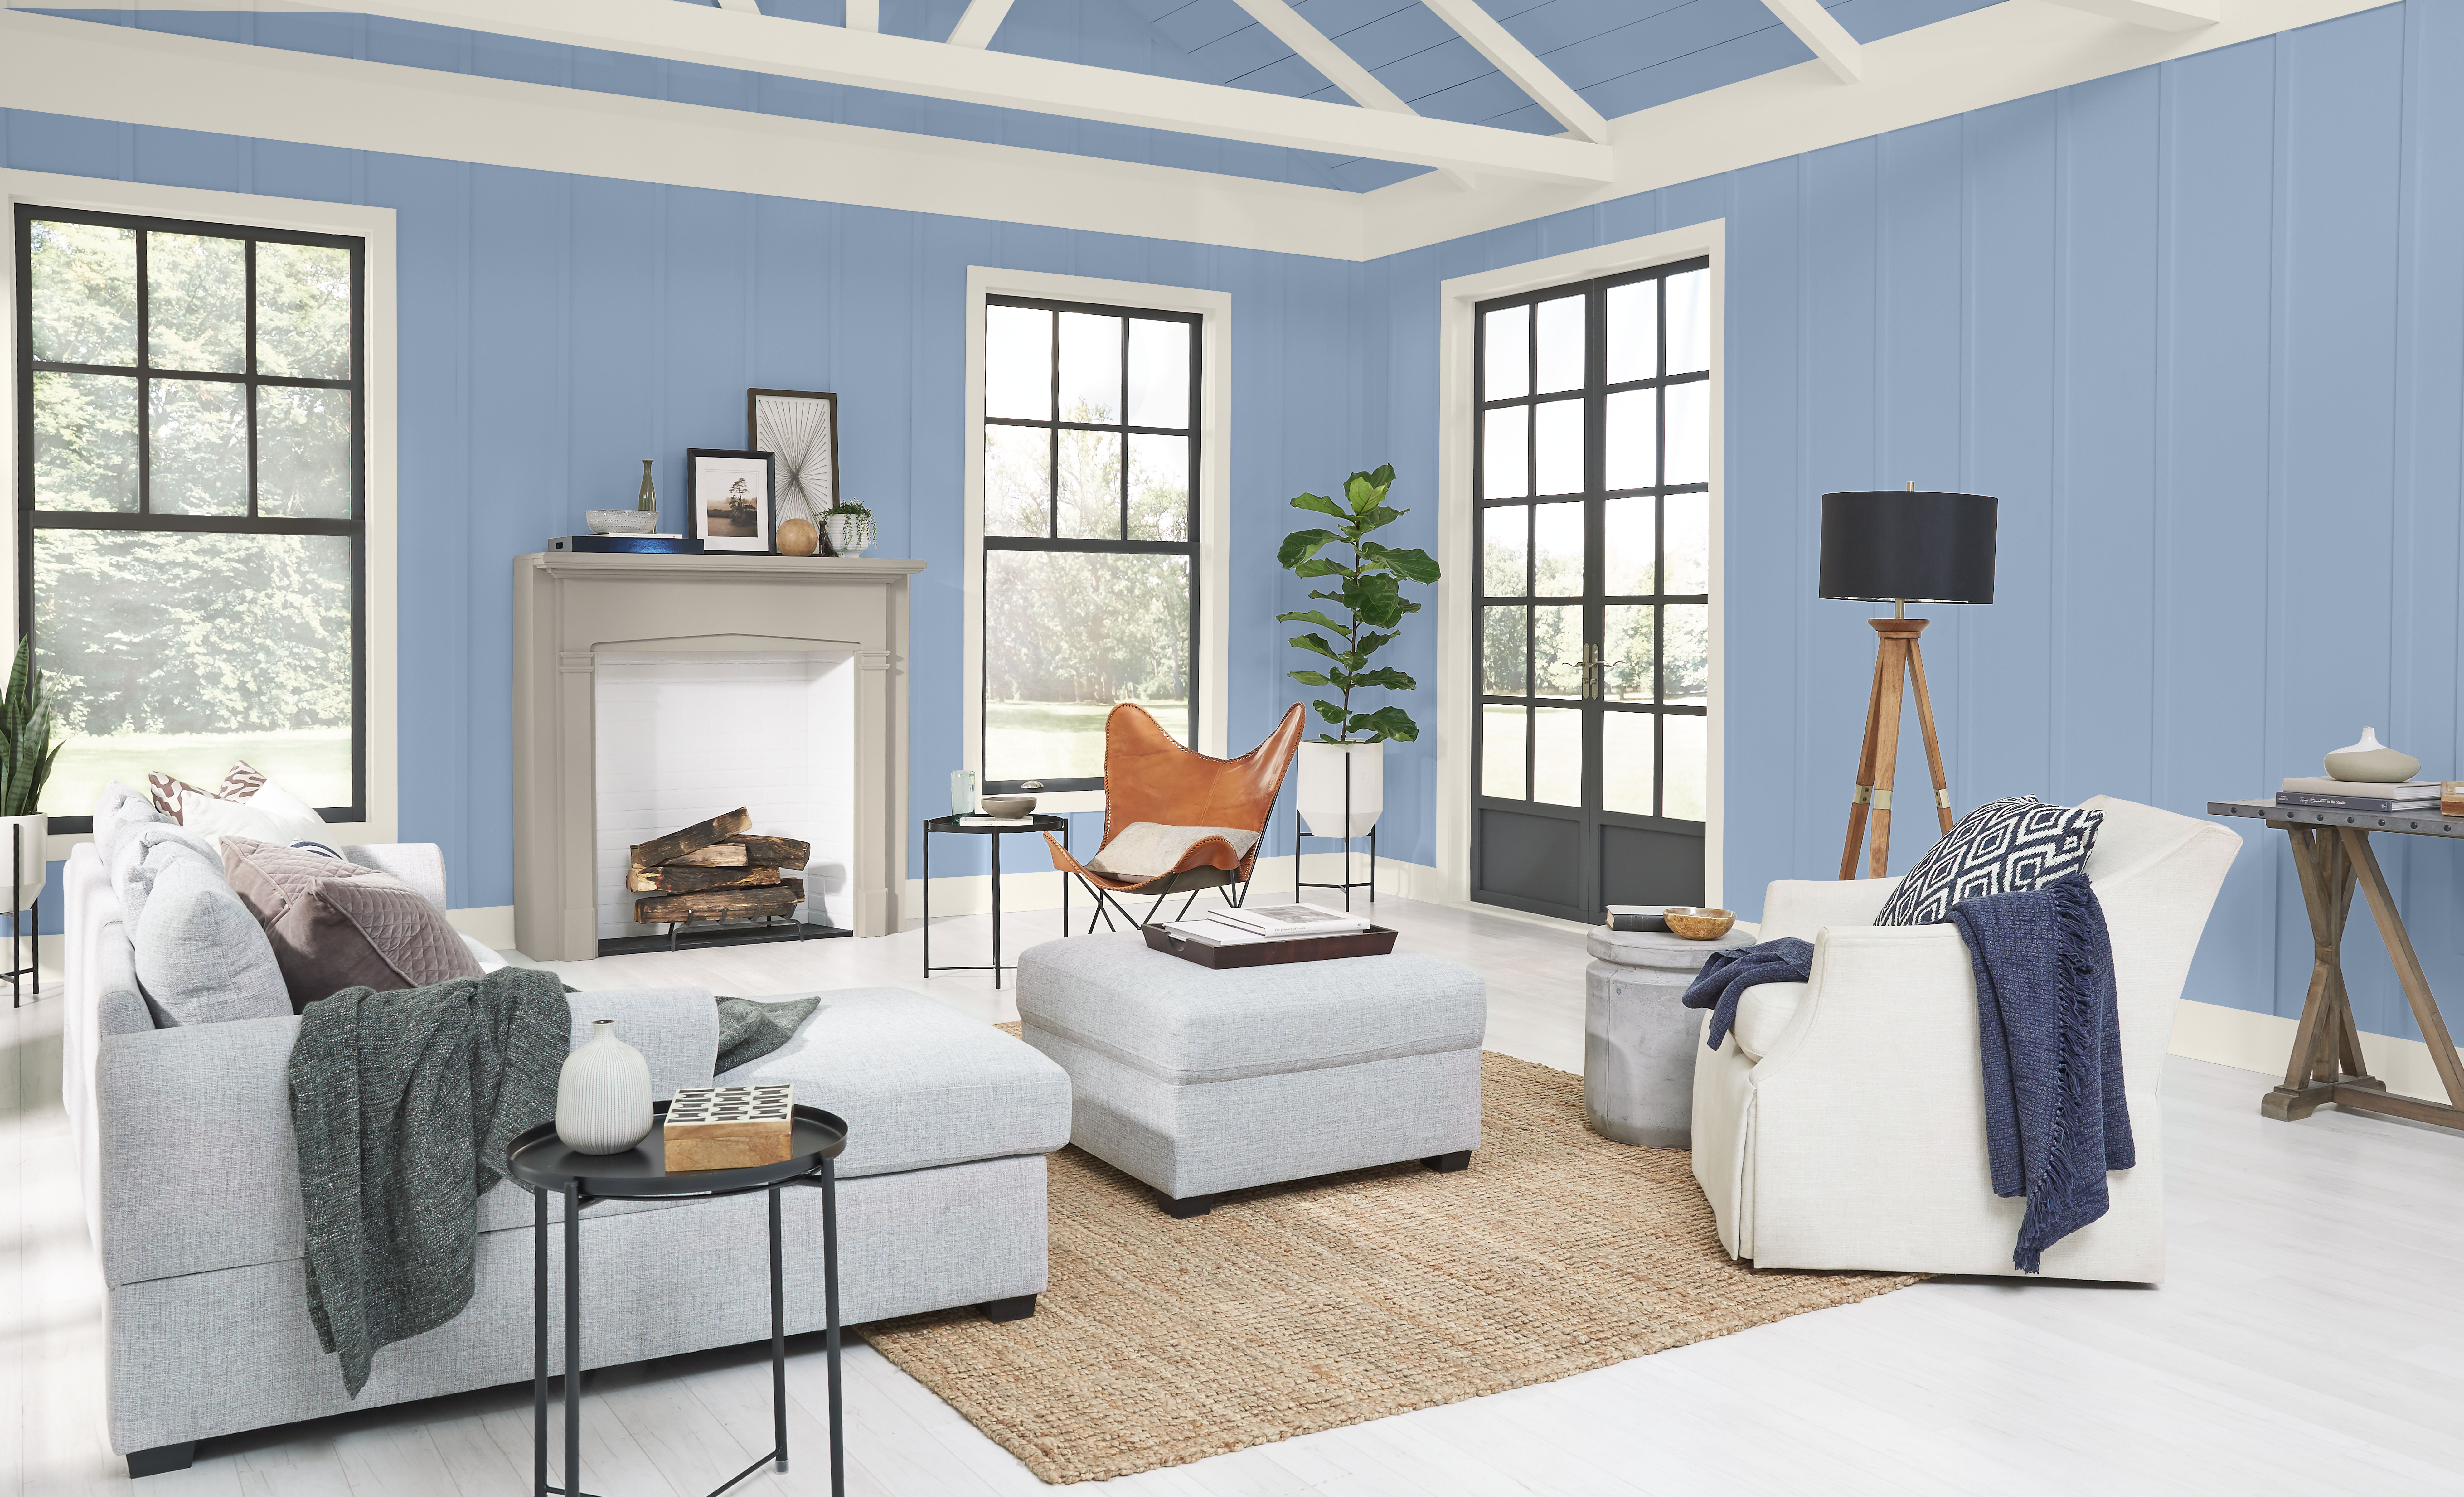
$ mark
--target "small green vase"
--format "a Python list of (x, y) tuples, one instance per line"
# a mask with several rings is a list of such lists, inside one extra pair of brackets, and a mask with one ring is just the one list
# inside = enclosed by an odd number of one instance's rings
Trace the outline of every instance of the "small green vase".
[(654, 459), (643, 459), (643, 472), (637, 506), (640, 511), (656, 514), (658, 506), (653, 472)]

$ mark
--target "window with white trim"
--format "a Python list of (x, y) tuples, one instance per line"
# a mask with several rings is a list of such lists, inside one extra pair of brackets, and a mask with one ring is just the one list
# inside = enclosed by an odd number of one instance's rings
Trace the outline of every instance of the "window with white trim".
[(1119, 701), (1136, 701), (1185, 745), (1198, 742), (1199, 429), (1202, 321), (1199, 314), (988, 295), (984, 309), (982, 774), (984, 789), (1050, 792), (1101, 787), (1105, 717)]
[(162, 770), (210, 788), (241, 758), (338, 822), (366, 816), (363, 453), (364, 243), (361, 238), (20, 205), (15, 217), (21, 629), (32, 638), (60, 720), (62, 747), (42, 803), (55, 831), (81, 831), (102, 783)]

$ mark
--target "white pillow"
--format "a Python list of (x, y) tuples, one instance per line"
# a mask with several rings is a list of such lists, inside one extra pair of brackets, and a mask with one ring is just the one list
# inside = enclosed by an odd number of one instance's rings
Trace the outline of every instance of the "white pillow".
[(108, 782), (94, 810), (92, 826), (97, 853), (107, 870), (114, 865), (123, 827), (146, 825), (170, 825), (172, 819), (155, 807), (149, 796), (114, 780)]
[(1182, 827), (1140, 821), (1124, 827), (1087, 866), (1090, 870), (1117, 878), (1150, 879), (1170, 872), (1192, 845), (1206, 837), (1220, 837), (1229, 844), (1237, 857), (1244, 857), (1258, 841), (1258, 832), (1220, 826)]
[(217, 879), (225, 876), (221, 852), (183, 827), (166, 823), (125, 825), (109, 870), (113, 892), (120, 904), (124, 929), (133, 934), (138, 927), (146, 902), (162, 872), (177, 860), (198, 861), (210, 868)]
[(233, 836), (283, 846), (301, 840), (325, 840), (326, 826), (317, 812), (269, 781), (245, 801), (230, 801), (204, 795), (186, 795), (181, 800), (182, 826), (209, 840)]
[(160, 1028), (289, 1014), (295, 1011), (274, 950), (261, 926), (213, 867), (197, 858), (176, 855), (161, 870), (135, 924), (135, 970), (141, 988)]

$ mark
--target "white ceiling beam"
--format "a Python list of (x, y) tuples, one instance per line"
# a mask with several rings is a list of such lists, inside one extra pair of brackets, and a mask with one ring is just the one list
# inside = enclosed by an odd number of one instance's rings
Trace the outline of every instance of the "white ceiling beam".
[(324, 8), (766, 74), (1271, 145), (1461, 170), (1473, 174), (1595, 186), (1615, 174), (1615, 153), (1603, 144), (1253, 91), (658, 0), (325, 0)]
[(845, 0), (845, 25), (847, 30), (873, 33), (879, 32), (879, 0)]
[(1767, 7), (1824, 65), (1840, 82), (1852, 83), (1860, 80), (1862, 70), (1861, 46), (1817, 0), (1763, 0)]
[[(1411, 105), (1283, 0), (1235, 0), (1246, 13), (1361, 107), (1415, 117)], [(1472, 185), (1464, 173), (1440, 166), (1438, 172), (1453, 188), (1465, 189)]]
[(2048, 0), (2048, 3), (2160, 31), (2180, 33), (2218, 24), (2221, 19), (2220, 0)]
[(1608, 121), (1474, 0), (1423, 0), (1424, 4), (1570, 132), (1582, 141), (1604, 144), (1610, 140)]
[(954, 46), (982, 49), (987, 47), (1011, 8), (1012, 0), (972, 0), (949, 34), (948, 43)]

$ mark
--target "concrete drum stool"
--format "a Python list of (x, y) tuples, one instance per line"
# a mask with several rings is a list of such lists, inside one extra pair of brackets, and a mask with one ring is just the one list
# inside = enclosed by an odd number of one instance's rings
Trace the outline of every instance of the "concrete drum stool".
[(1222, 1192), (1418, 1158), (1441, 1172), (1464, 1168), (1480, 1139), (1485, 987), (1477, 973), (1433, 955), (1415, 953), (1215, 971), (1147, 948), (1141, 936), (1122, 936), (1048, 941), (1022, 952), (1016, 989), (1023, 1039), (1067, 1071), (1072, 1092), (1071, 1142), (1161, 1192), (1174, 1217), (1201, 1215)]
[(1690, 1148), (1693, 1077), (1704, 1015), (1682, 1006), (1683, 996), (1713, 952), (1754, 944), (1756, 935), (1742, 925), (1712, 941), (1693, 941), (1669, 933), (1592, 929), (1585, 944), (1594, 958), (1586, 972), (1584, 1117), (1591, 1130), (1620, 1143), (1659, 1148)]

